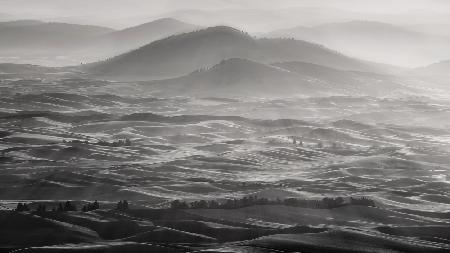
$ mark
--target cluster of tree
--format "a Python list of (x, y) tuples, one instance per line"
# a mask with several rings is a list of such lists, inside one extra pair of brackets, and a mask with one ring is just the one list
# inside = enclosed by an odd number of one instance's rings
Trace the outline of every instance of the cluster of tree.
[(90, 143), (86, 140), (83, 141), (75, 139), (76, 140), (70, 140), (66, 141), (68, 140), (63, 140), (63, 143), (67, 143), (78, 144), (88, 144)]
[(106, 146), (116, 147), (127, 146), (131, 146), (131, 142), (127, 137), (127, 139), (115, 141), (113, 142), (109, 142), (101, 140), (96, 143), (97, 145)]
[(282, 205), (299, 207), (321, 209), (329, 209), (349, 205), (375, 206), (375, 202), (372, 200), (364, 197), (360, 198), (350, 198), (347, 203), (344, 198), (340, 197), (334, 198), (324, 198), (320, 200), (309, 200), (292, 198), (271, 200), (264, 198), (260, 198), (256, 196), (251, 196), (249, 197), (245, 197), (241, 199), (229, 199), (224, 202), (219, 202), (215, 200), (208, 200), (210, 201), (203, 200), (191, 202), (186, 202), (178, 200), (171, 201), (170, 207), (173, 209), (234, 209), (257, 205)]
[(241, 199), (228, 199), (224, 202), (219, 202), (215, 200), (208, 200), (210, 201), (203, 200), (186, 203), (185, 201), (175, 200), (171, 202), (171, 208), (176, 209), (232, 209), (239, 208), (256, 205), (279, 204), (281, 204), (281, 201), (271, 201), (265, 198), (258, 198), (257, 196), (253, 197), (254, 196), (248, 196), (250, 197), (245, 197)]
[(127, 200), (122, 200), (124, 201), (120, 201), (117, 203), (116, 210), (123, 211), (128, 210), (129, 208), (129, 202), (128, 204)]
[(303, 141), (301, 140), (302, 139), (295, 136), (292, 136), (291, 139), (292, 139), (292, 143), (295, 145), (297, 145), (303, 147)]
[[(292, 144), (296, 145), (301, 147), (306, 146), (303, 141), (301, 137), (293, 136), (288, 137), (292, 140)], [(326, 145), (330, 148), (335, 149), (342, 148), (342, 144), (334, 142), (330, 143), (332, 144)], [(323, 148), (327, 146), (322, 142), (320, 141), (315, 144), (316, 149), (317, 148)]]
[(284, 205), (291, 206), (308, 208), (323, 209), (329, 209), (338, 207), (346, 205), (344, 198), (340, 197), (336, 197), (338, 198), (324, 198), (320, 200), (309, 200), (290, 198), (284, 200), (283, 203)]
[(350, 204), (354, 205), (358, 205), (367, 206), (375, 207), (376, 205), (374, 201), (368, 198), (364, 197), (359, 198), (355, 198), (351, 197), (350, 200)]
[[(77, 211), (77, 207), (72, 202), (68, 201), (67, 200), (64, 204), (62, 203), (58, 203), (57, 207), (54, 207), (50, 210), (53, 212)], [(14, 210), (20, 212), (27, 211), (31, 211), (30, 207), (25, 203), (18, 203), (16, 209)], [(33, 210), (40, 213), (48, 211), (47, 207), (45, 204), (39, 203), (35, 210)], [(97, 200), (93, 203), (87, 205), (91, 208), (96, 208), (91, 210), (94, 210), (99, 208)], [(84, 208), (87, 206), (83, 207)]]
[(47, 210), (47, 208), (45, 204), (39, 204), (36, 210), (36, 211), (41, 213), (42, 212), (46, 212)]
[[(131, 146), (132, 144), (130, 139), (126, 138), (126, 139), (110, 142), (102, 140), (100, 140), (96, 142), (91, 143), (91, 144), (103, 146), (117, 147), (124, 146)], [(63, 140), (63, 143), (80, 144), (89, 144), (90, 142), (86, 140), (83, 141), (79, 140), (68, 140), (70, 141)]]
[(18, 203), (16, 207), (15, 211), (19, 212), (30, 211), (30, 209), (28, 205), (29, 204), (23, 203)]
[(97, 200), (96, 200), (92, 203), (88, 203), (85, 205), (83, 205), (82, 210), (83, 212), (87, 212), (99, 209), (99, 204)]
[(56, 211), (61, 212), (73, 211), (77, 211), (77, 210), (76, 206), (69, 201), (66, 201), (64, 205), (61, 203), (59, 203), (57, 208)]

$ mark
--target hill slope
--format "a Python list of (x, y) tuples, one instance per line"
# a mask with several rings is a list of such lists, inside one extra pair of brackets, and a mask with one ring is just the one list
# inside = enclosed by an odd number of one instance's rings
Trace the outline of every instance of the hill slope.
[(419, 65), (425, 62), (436, 61), (446, 56), (450, 57), (450, 38), (435, 35), (431, 35), (409, 30), (404, 28), (385, 23), (366, 21), (350, 21), (352, 22), (332, 23), (311, 27), (305, 27), (301, 26), (288, 29), (273, 31), (266, 36), (271, 37), (290, 37), (315, 42), (341, 51), (346, 54), (361, 58), (379, 62), (386, 62), (391, 64), (409, 66)]
[(144, 80), (169, 78), (184, 75), (198, 69), (210, 67), (225, 59), (234, 58), (244, 58), (263, 63), (269, 63), (283, 61), (304, 61), (345, 70), (375, 71), (388, 71), (388, 67), (354, 59), (318, 45), (303, 41), (279, 39), (256, 39), (242, 32), (230, 27), (220, 26), (169, 37), (152, 43), (138, 49), (103, 62), (94, 63), (87, 66), (87, 71), (96, 75), (124, 79)]
[(0, 63), (0, 74), (35, 74), (40, 73), (53, 72), (57, 70), (55, 68), (45, 67), (37, 65), (23, 64), (2, 63)]
[(444, 61), (432, 64), (424, 67), (413, 69), (413, 70), (409, 72), (414, 75), (429, 76), (450, 76), (450, 60), (446, 60), (448, 61)]
[(20, 20), (18, 21), (6, 22), (0, 23), (0, 34), (2, 35), (0, 38), (0, 53), (4, 53), (11, 52), (15, 54), (28, 54), (31, 52), (57, 52), (71, 48), (78, 47), (80, 44), (85, 43), (93, 37), (102, 35), (113, 31), (112, 29), (103, 27), (60, 23), (48, 23), (32, 20)]
[(92, 53), (97, 59), (100, 57), (108, 57), (141, 47), (156, 40), (164, 38), (171, 35), (193, 31), (201, 28), (198, 26), (182, 22), (178, 20), (169, 18), (163, 18), (136, 26), (113, 32), (106, 34), (97, 38), (84, 50)]
[(162, 94), (169, 95), (220, 96), (280, 96), (284, 97), (297, 96), (346, 95), (388, 94), (397, 89), (404, 91), (409, 90), (385, 76), (368, 73), (343, 71), (308, 63), (298, 62), (287, 62), (268, 65), (240, 58), (232, 58), (221, 62), (209, 69), (195, 72), (178, 78), (150, 82), (152, 88)]
[(294, 93), (316, 93), (315, 88), (312, 84), (302, 79), (301, 76), (283, 69), (243, 59), (235, 58), (225, 60), (205, 71), (198, 71), (182, 77), (178, 78), (160, 81), (155, 81), (164, 93), (203, 95), (245, 95), (282, 94), (286, 95)]

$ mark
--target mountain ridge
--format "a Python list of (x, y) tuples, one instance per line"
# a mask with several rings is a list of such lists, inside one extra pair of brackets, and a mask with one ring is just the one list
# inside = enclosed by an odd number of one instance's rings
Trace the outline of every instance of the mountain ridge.
[(422, 67), (416, 68), (408, 72), (414, 75), (418, 75), (431, 76), (435, 75), (436, 76), (450, 76), (450, 60), (446, 60), (435, 63)]
[[(373, 61), (412, 67), (420, 65), (424, 62), (431, 62), (442, 58), (443, 52), (450, 52), (450, 43), (450, 37), (428, 34), (415, 31), (406, 27), (398, 26), (392, 24), (375, 21), (354, 20), (348, 22), (328, 23), (311, 27), (301, 26), (285, 29), (275, 30), (264, 35), (268, 37), (286, 37), (305, 40), (325, 45), (329, 47), (334, 48), (348, 55)], [(450, 58), (450, 53), (448, 53), (448, 57)]]
[(375, 75), (371, 73), (344, 71), (305, 62), (286, 62), (271, 64), (264, 64), (246, 59), (238, 58), (231, 58), (222, 61), (212, 67), (195, 71), (187, 75), (170, 79), (147, 82), (149, 88), (162, 94), (177, 96), (181, 95), (233, 97), (238, 96), (281, 96), (279, 97), (346, 95), (388, 94), (397, 90), (404, 92), (412, 91), (397, 82), (389, 76)]
[(113, 29), (105, 27), (88, 25), (82, 25), (65, 23), (49, 22), (44, 22), (33, 20), (19, 20), (15, 21), (5, 22), (0, 23), (0, 34), (3, 34), (0, 38), (0, 52), (6, 53), (13, 52), (12, 55), (19, 55), (23, 54), (26, 55), (41, 51), (59, 53), (65, 50), (78, 47), (81, 44), (85, 43), (93, 37), (105, 34), (114, 31)]
[(234, 58), (243, 58), (266, 64), (283, 61), (301, 61), (313, 63), (345, 70), (351, 70), (375, 72), (395, 71), (387, 66), (356, 59), (349, 57), (320, 45), (300, 40), (282, 39), (259, 39), (237, 29), (225, 26), (216, 26), (192, 32), (175, 35), (153, 42), (128, 53), (122, 54), (107, 60), (90, 64), (85, 69), (96, 76), (132, 78), (148, 80), (171, 78), (188, 74), (198, 69), (210, 67), (225, 59)]
[(193, 31), (202, 27), (171, 18), (162, 18), (124, 29), (111, 32), (93, 39), (93, 41), (83, 51), (90, 52), (94, 52), (98, 61), (99, 58), (110, 57), (116, 55), (125, 53), (141, 47), (145, 45), (172, 35)]

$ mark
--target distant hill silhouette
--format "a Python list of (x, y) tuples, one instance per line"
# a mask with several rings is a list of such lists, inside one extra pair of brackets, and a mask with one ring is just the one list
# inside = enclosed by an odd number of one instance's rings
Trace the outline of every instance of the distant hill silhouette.
[[(0, 56), (13, 57), (25, 57), (33, 60), (32, 56), (39, 57), (46, 57), (65, 56), (74, 60), (77, 59), (81, 62), (91, 62), (100, 60), (130, 51), (157, 40), (176, 34), (193, 31), (202, 27), (186, 23), (170, 18), (163, 18), (157, 20), (121, 30), (115, 30), (105, 27), (60, 23), (51, 23), (34, 20), (20, 20), (4, 22), (0, 22)], [(34, 63), (41, 64), (41, 62), (32, 62)]]
[(116, 31), (106, 34), (94, 39), (85, 50), (86, 51), (92, 54), (96, 57), (109, 57), (135, 49), (157, 40), (176, 34), (193, 31), (202, 27), (191, 24), (185, 23), (175, 19), (169, 18), (162, 18), (136, 26)]
[(113, 31), (113, 29), (103, 27), (95, 26), (60, 23), (49, 23), (33, 20), (17, 20), (19, 21), (4, 22), (0, 23), (0, 53), (4, 53), (11, 52), (18, 55), (39, 52), (50, 52), (57, 53), (61, 51), (77, 47), (96, 36), (100, 36)]
[(31, 74), (44, 73), (53, 72), (57, 70), (56, 68), (46, 67), (36, 65), (24, 64), (1, 63), (0, 63), (0, 75), (1, 73), (12, 74)]
[(105, 61), (88, 65), (86, 70), (99, 76), (113, 77), (120, 79), (129, 79), (142, 80), (170, 78), (187, 74), (197, 69), (210, 67), (225, 59), (234, 58), (243, 58), (263, 63), (268, 63), (284, 61), (300, 61), (309, 62), (339, 69), (380, 72), (393, 70), (387, 66), (363, 61), (349, 57), (319, 45), (303, 41), (284, 39), (257, 39), (245, 33), (233, 28), (224, 26), (217, 26), (194, 32), (172, 36), (149, 44), (136, 50), (115, 57)]
[(346, 54), (361, 58), (379, 62), (383, 62), (398, 65), (415, 65), (439, 59), (445, 54), (450, 57), (450, 37), (426, 34), (386, 23), (369, 21), (356, 21), (325, 24), (311, 27), (300, 26), (288, 29), (274, 31), (266, 35), (269, 37), (285, 37), (305, 40), (325, 45), (325, 46), (336, 49)]
[(25, 26), (40, 25), (45, 24), (45, 22), (37, 20), (33, 20), (29, 19), (31, 20), (21, 20), (7, 21), (0, 23), (0, 26), (7, 27), (16, 27)]
[(450, 76), (450, 60), (446, 60), (448, 61), (444, 61), (432, 64), (427, 66), (414, 69), (409, 72), (414, 75), (429, 76)]

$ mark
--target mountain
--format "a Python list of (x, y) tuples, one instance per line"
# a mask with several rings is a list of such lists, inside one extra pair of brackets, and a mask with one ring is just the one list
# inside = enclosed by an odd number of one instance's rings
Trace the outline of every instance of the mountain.
[(438, 35), (450, 37), (450, 31), (449, 26), (450, 28), (450, 22), (446, 22), (448, 23), (423, 23), (412, 25), (407, 26), (406, 28), (414, 31), (424, 33)]
[(446, 60), (448, 61), (444, 61), (432, 64), (424, 67), (416, 68), (409, 72), (410, 73), (414, 75), (423, 76), (450, 76), (450, 60)]
[(343, 95), (366, 95), (385, 96), (390, 94), (403, 93), (413, 94), (418, 91), (403, 85), (404, 81), (402, 79), (392, 75), (380, 74), (368, 72), (354, 71), (345, 71), (310, 63), (300, 62), (282, 62), (273, 64), (272, 65), (306, 77), (311, 82), (319, 84), (336, 93)]
[(294, 93), (307, 92), (308, 94), (315, 91), (315, 87), (311, 84), (301, 79), (301, 76), (283, 69), (240, 58), (231, 58), (223, 61), (207, 70), (197, 71), (183, 77), (160, 81), (153, 82), (161, 87), (164, 93), (204, 95), (250, 95), (277, 94), (282, 94), (286, 95)]
[(108, 33), (97, 38), (86, 48), (83, 50), (89, 51), (98, 58), (101, 57), (108, 57), (129, 51), (138, 48), (156, 40), (157, 40), (176, 34), (193, 31), (202, 27), (191, 24), (185, 23), (175, 19), (169, 18), (163, 18), (157, 20), (121, 30)]
[(44, 24), (44, 22), (37, 20), (16, 20), (12, 21), (9, 21), (0, 23), (0, 27), (18, 27), (25, 26), (40, 25)]
[(234, 97), (239, 96), (282, 96), (286, 97), (297, 96), (351, 95), (388, 94), (398, 89), (405, 91), (409, 90), (385, 76), (372, 74), (372, 73), (344, 71), (302, 62), (286, 62), (269, 65), (239, 58), (226, 59), (207, 70), (202, 70), (177, 78), (149, 82), (149, 88), (163, 95), (180, 95)]
[(6, 21), (12, 19), (12, 16), (8, 14), (4, 13), (0, 13), (0, 21)]
[(57, 54), (69, 49), (75, 48), (97, 36), (112, 32), (112, 29), (104, 27), (83, 25), (60, 23), (49, 23), (33, 20), (21, 20), (17, 21), (5, 22), (0, 23), (0, 55), (10, 55), (17, 56), (26, 55), (44, 52), (48, 53)]
[(274, 4), (267, 1), (258, 1), (257, 5), (261, 8), (228, 8), (216, 8), (208, 10), (202, 8), (198, 9), (190, 8), (182, 8), (163, 14), (158, 17), (171, 17), (183, 20), (191, 23), (211, 26), (218, 25), (226, 25), (241, 28), (252, 33), (268, 32), (268, 31), (290, 27), (300, 24), (321, 24), (325, 23), (346, 21), (350, 19), (360, 19), (366, 16), (358, 12), (331, 7), (319, 6), (281, 6), (274, 11), (273, 6)]
[(168, 36), (185, 32), (189, 32), (200, 28), (199, 26), (193, 25), (169, 18), (163, 18), (147, 23), (117, 31), (109, 28), (94, 26), (79, 25), (62, 23), (50, 23), (34, 20), (20, 20), (0, 23), (0, 56), (18, 56), (22, 58), (27, 58), (30, 62), (41, 64), (41, 62), (34, 60), (32, 56), (43, 57), (64, 56), (68, 58), (73, 59), (75, 63), (82, 62), (91, 62), (127, 52), (140, 47), (156, 40), (164, 38)]
[(436, 61), (445, 57), (450, 57), (450, 37), (441, 36), (422, 33), (404, 28), (385, 23), (368, 21), (349, 21), (351, 22), (333, 23), (310, 27), (299, 26), (294, 28), (274, 31), (265, 35), (268, 37), (287, 37), (315, 42), (340, 51), (348, 55), (377, 62), (383, 62), (396, 65), (411, 66), (421, 65), (425, 62)]
[(36, 65), (24, 64), (1, 63), (0, 64), (0, 74), (33, 74), (51, 72), (53, 72), (57, 70), (55, 68), (45, 67)]
[(136, 50), (115, 57), (108, 60), (87, 65), (85, 70), (95, 75), (117, 79), (124, 79), (145, 80), (170, 78), (185, 75), (195, 70), (210, 67), (225, 59), (234, 58), (243, 58), (263, 63), (270, 63), (284, 61), (301, 61), (313, 63), (345, 70), (352, 70), (376, 72), (394, 71), (388, 66), (367, 62), (348, 57), (319, 45), (307, 42), (289, 39), (257, 39), (236, 29), (224, 26), (206, 28), (199, 31), (172, 36), (149, 44)]

